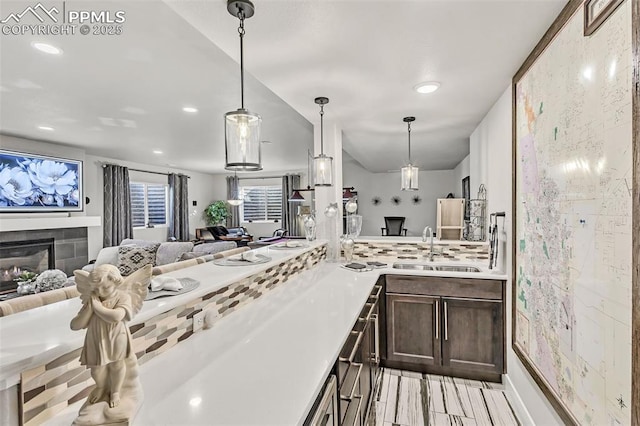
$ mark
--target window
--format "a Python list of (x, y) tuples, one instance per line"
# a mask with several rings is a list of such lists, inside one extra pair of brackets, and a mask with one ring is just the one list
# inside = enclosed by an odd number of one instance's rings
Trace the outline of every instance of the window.
[(244, 186), (239, 188), (244, 201), (241, 207), (242, 222), (265, 221), (277, 221), (281, 220), (282, 214), (282, 187), (278, 185), (271, 186)]
[(130, 182), (130, 194), (133, 228), (149, 227), (163, 225), (167, 225), (168, 185), (164, 184), (157, 184), (134, 182)]

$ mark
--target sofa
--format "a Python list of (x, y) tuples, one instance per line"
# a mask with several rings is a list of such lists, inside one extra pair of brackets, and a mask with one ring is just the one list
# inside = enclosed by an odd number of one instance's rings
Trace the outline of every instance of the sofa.
[(214, 254), (233, 249), (237, 247), (237, 243), (230, 241), (221, 241), (213, 243), (205, 243), (196, 245), (192, 242), (161, 242), (137, 239), (124, 239), (119, 246), (107, 247), (101, 249), (93, 263), (85, 266), (81, 269), (91, 272), (97, 266), (103, 264), (110, 264), (118, 266), (119, 260), (120, 247), (145, 247), (158, 246), (152, 263), (155, 267), (159, 267), (186, 260), (191, 260), (208, 255)]

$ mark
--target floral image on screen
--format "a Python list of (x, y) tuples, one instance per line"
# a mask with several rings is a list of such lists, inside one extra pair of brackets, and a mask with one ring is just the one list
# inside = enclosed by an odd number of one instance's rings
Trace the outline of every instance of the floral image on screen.
[(51, 211), (81, 211), (83, 198), (82, 191), (82, 161), (39, 156), (5, 151), (0, 150), (0, 212), (28, 212)]

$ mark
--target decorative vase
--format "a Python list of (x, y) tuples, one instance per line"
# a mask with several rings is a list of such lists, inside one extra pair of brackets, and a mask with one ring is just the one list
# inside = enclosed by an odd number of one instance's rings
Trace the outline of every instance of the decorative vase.
[(362, 215), (350, 214), (346, 216), (346, 232), (350, 237), (354, 239), (358, 238), (361, 232), (362, 226), (362, 222), (363, 218)]
[(310, 214), (304, 218), (304, 227), (306, 239), (310, 242), (316, 239), (316, 222), (314, 214)]
[(351, 262), (353, 259), (353, 254), (355, 242), (354, 241), (349, 235), (344, 235), (341, 239), (341, 245), (345, 259), (347, 262)]
[(34, 282), (32, 281), (22, 281), (20, 282), (19, 282), (16, 290), (17, 294), (22, 296), (23, 295), (34, 294), (36, 291), (36, 287)]

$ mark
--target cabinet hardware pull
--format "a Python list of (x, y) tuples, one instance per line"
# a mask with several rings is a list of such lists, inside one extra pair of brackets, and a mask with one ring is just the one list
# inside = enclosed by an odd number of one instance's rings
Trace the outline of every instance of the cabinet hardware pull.
[(356, 374), (356, 376), (354, 380), (354, 383), (350, 392), (349, 396), (346, 396), (340, 395), (340, 398), (344, 400), (352, 400), (355, 396), (356, 388), (359, 382), (361, 373), (363, 367), (363, 363), (353, 363), (352, 365), (356, 366), (357, 365), (358, 366), (358, 370)]
[(439, 311), (440, 307), (439, 304), (439, 300), (436, 300), (435, 303), (435, 339), (438, 340), (439, 338), (439, 331), (440, 327), (439, 320)]
[(378, 364), (380, 359), (379, 356), (379, 331), (378, 314), (372, 314), (371, 318), (374, 324), (374, 357), (373, 361), (377, 364)]
[(360, 347), (361, 342), (364, 334), (363, 332), (359, 332), (351, 353), (349, 357), (348, 358), (340, 357), (339, 356), (339, 361), (352, 363), (355, 356)]
[(448, 312), (447, 303), (445, 300), (444, 305), (444, 338), (446, 342), (448, 339)]

